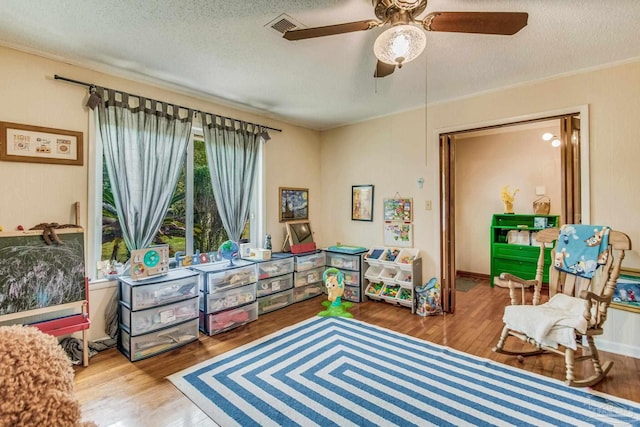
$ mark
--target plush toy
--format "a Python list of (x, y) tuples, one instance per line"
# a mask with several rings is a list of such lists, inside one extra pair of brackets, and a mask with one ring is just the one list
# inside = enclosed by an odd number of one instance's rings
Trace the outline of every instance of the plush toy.
[(341, 299), (344, 293), (344, 277), (342, 272), (335, 268), (328, 268), (323, 275), (323, 281), (327, 289), (328, 296), (328, 300), (322, 303), (327, 309), (318, 313), (318, 316), (325, 317), (342, 317), (353, 318), (353, 315), (346, 310), (354, 305), (350, 302), (342, 302)]
[(0, 426), (24, 427), (35, 426), (96, 427), (94, 423), (80, 421), (80, 405), (74, 394), (74, 372), (69, 359), (54, 337), (44, 333), (33, 327), (16, 325), (0, 327), (0, 390)]

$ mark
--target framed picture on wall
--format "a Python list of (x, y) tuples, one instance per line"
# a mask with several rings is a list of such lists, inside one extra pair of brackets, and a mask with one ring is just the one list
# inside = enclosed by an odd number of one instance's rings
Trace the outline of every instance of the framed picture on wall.
[(413, 206), (412, 198), (407, 198), (395, 197), (393, 198), (385, 198), (383, 202), (384, 208), (384, 215), (383, 219), (386, 221), (405, 221), (412, 222), (412, 204)]
[(611, 306), (620, 309), (628, 311), (632, 311), (640, 313), (640, 270), (625, 270), (620, 270), (620, 275), (618, 279), (612, 301)]
[(282, 222), (297, 220), (304, 220), (309, 218), (309, 190), (304, 188), (299, 188), (279, 187), (279, 221)]
[(6, 122), (0, 122), (0, 160), (23, 162), (71, 165), (83, 166), (83, 136), (82, 132), (57, 129)]
[(352, 187), (352, 220), (361, 221), (373, 221), (373, 209), (374, 185), (356, 185)]
[(413, 223), (396, 222), (385, 222), (383, 226), (383, 242), (384, 246), (401, 247), (406, 247), (408, 248), (413, 247)]

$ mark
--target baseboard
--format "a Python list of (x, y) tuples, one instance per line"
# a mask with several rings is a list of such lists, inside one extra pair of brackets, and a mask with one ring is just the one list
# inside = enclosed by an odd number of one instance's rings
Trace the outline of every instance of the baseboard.
[(598, 350), (607, 352), (636, 358), (640, 358), (640, 347), (633, 345), (617, 343), (612, 341), (604, 340), (600, 337), (596, 337), (596, 342)]
[(490, 277), (490, 275), (481, 273), (470, 272), (466, 271), (458, 270), (456, 272), (456, 277), (473, 278), (471, 279), (484, 280), (489, 281)]

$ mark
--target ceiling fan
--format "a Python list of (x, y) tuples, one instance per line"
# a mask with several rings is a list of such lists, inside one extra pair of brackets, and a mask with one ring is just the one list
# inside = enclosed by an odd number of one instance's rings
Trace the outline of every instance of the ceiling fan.
[(527, 25), (528, 14), (523, 12), (431, 12), (421, 19), (417, 17), (426, 10), (427, 0), (371, 0), (377, 20), (372, 19), (340, 24), (286, 31), (283, 36), (287, 40), (293, 41), (372, 29), (387, 25), (391, 27), (379, 35), (374, 44), (374, 52), (378, 60), (373, 77), (384, 77), (393, 73), (396, 67), (401, 68), (404, 64), (413, 60), (424, 50), (426, 43), (425, 33), (415, 25), (421, 25), (425, 31), (470, 33), (504, 35), (513, 35)]

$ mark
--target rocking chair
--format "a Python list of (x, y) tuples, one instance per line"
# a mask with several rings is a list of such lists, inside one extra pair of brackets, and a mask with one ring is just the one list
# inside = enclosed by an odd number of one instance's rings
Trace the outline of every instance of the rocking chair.
[[(602, 227), (608, 231), (608, 240), (603, 240), (603, 253), (608, 251), (608, 256), (598, 256), (599, 267), (584, 261), (563, 265), (565, 260), (570, 254), (564, 250), (557, 251), (561, 245), (559, 238), (565, 243), (571, 240), (560, 228), (549, 228), (536, 233), (535, 241), (541, 246), (534, 280), (525, 280), (508, 273), (501, 273), (500, 278), (503, 283), (507, 283), (510, 290), (511, 305), (506, 307), (504, 317), (505, 325), (494, 352), (518, 356), (520, 362), (524, 357), (550, 352), (564, 356), (566, 368), (566, 385), (580, 387), (592, 386), (603, 380), (613, 365), (611, 360), (601, 364), (594, 337), (603, 333), (602, 326), (606, 319), (607, 311), (612, 299), (626, 250), (631, 250), (631, 241), (626, 234)], [(549, 273), (549, 301), (539, 305), (543, 276), (545, 247), (549, 247), (557, 242), (555, 248), (551, 250), (552, 262)], [(574, 363), (589, 360), (593, 363), (593, 374), (581, 379), (575, 379)], [(515, 337), (535, 347), (529, 350), (505, 349), (505, 341), (510, 337)], [(586, 265), (595, 270), (591, 278), (581, 276)], [(525, 304), (526, 290), (533, 288), (532, 304)], [(586, 245), (594, 246), (592, 241)], [(594, 237), (598, 236), (597, 230)]]

